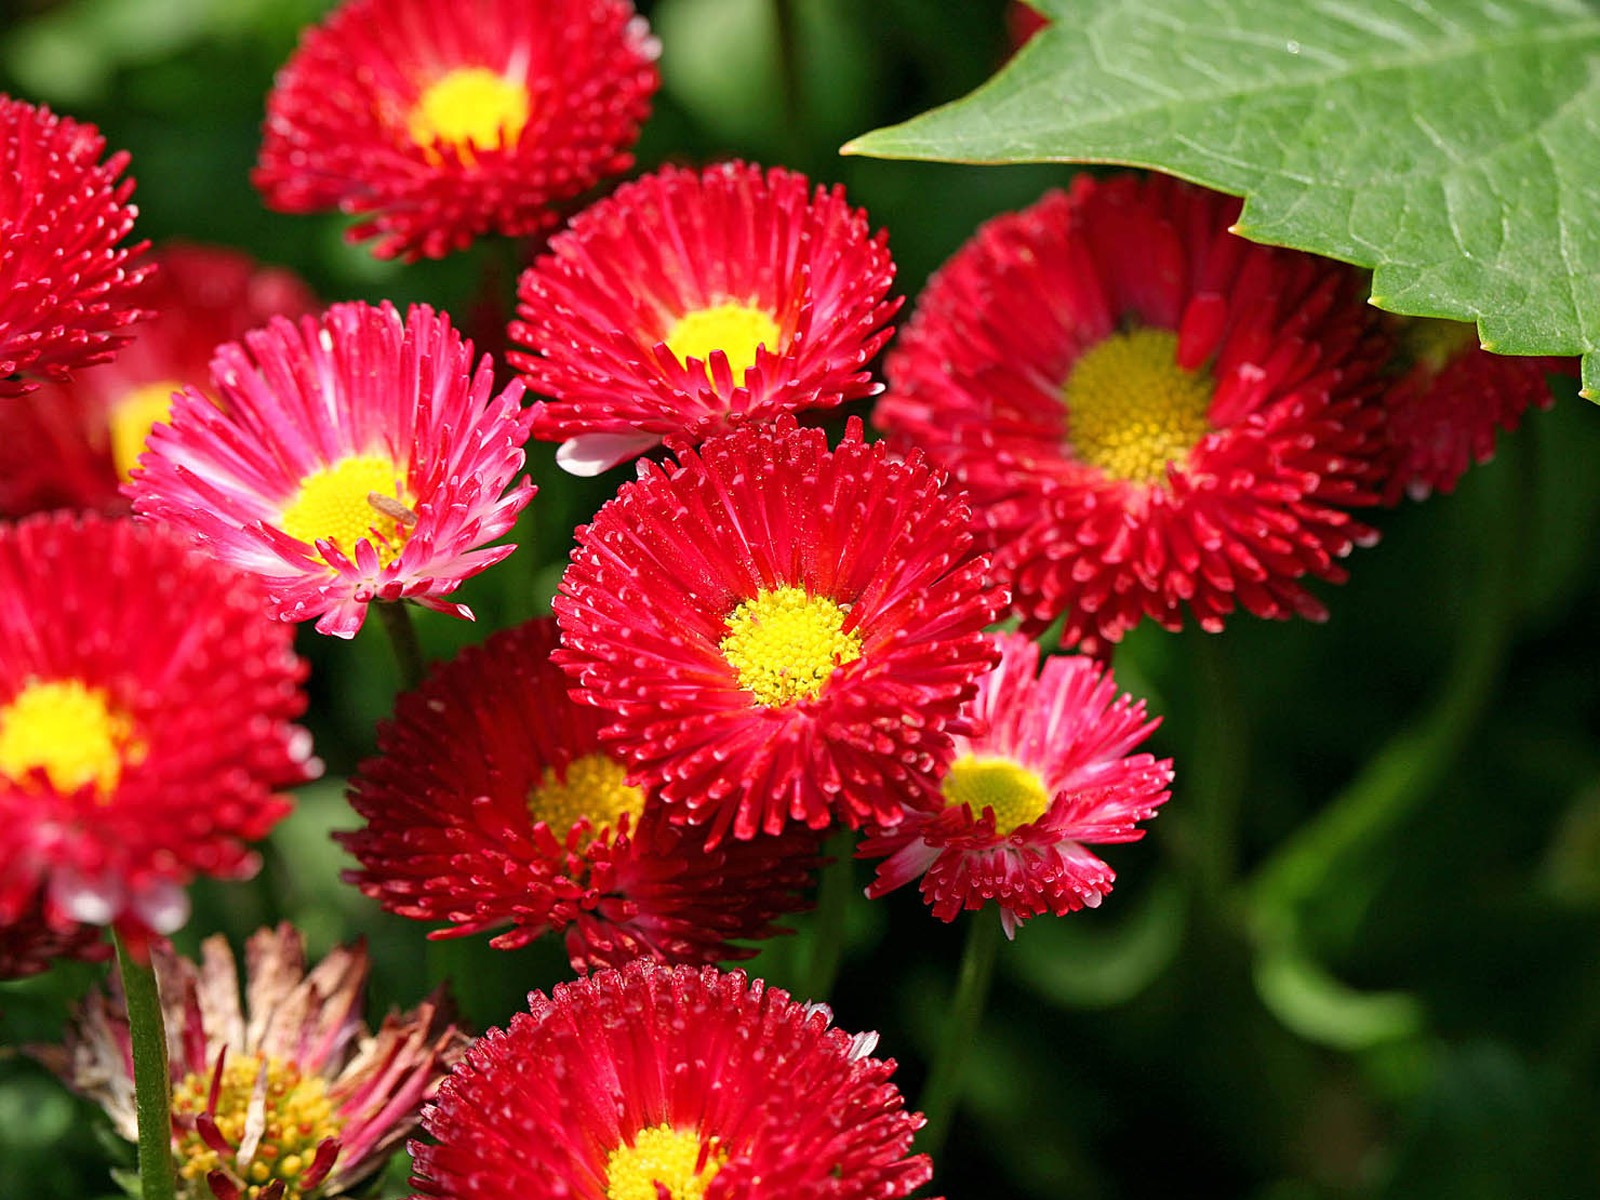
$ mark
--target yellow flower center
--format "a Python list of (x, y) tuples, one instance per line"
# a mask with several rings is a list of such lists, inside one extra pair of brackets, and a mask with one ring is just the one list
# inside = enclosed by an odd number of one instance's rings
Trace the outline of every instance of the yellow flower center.
[(1112, 478), (1147, 484), (1164, 483), (1168, 461), (1183, 466), (1189, 453), (1210, 428), (1206, 415), (1212, 396), (1211, 380), (1202, 372), (1184, 370), (1176, 364), (1177, 335), (1169, 330), (1150, 328), (1112, 335), (1085, 352), (1075, 364), (1063, 388), (1071, 450), (1078, 461), (1099, 468)]
[(473, 150), (491, 150), (515, 144), (529, 118), (529, 96), (525, 87), (485, 67), (466, 67), (454, 69), (424, 89), (409, 116), (408, 131), (415, 144), (430, 150), (436, 142), (444, 142), (470, 161)]
[(760, 705), (774, 707), (817, 696), (836, 667), (860, 658), (862, 639), (856, 631), (844, 632), (845, 611), (826, 597), (809, 597), (803, 588), (785, 586), (772, 591), (762, 589), (754, 599), (743, 601), (726, 620), (728, 632), (718, 646), (727, 662), (736, 670), (740, 686), (753, 694)]
[(941, 789), (949, 807), (966, 804), (976, 819), (986, 807), (993, 811), (997, 834), (1004, 835), (1043, 816), (1050, 804), (1051, 798), (1038, 774), (1009, 759), (997, 757), (982, 757), (969, 754), (956, 759), (942, 782)]
[(689, 312), (676, 322), (664, 341), (682, 363), (693, 357), (707, 363), (711, 351), (720, 349), (725, 353), (735, 380), (742, 380), (746, 370), (755, 365), (757, 350), (761, 345), (776, 353), (780, 345), (780, 330), (772, 316), (761, 308), (732, 301)]
[(133, 720), (113, 706), (103, 689), (92, 688), (75, 679), (31, 682), (0, 712), (0, 775), (25, 788), (30, 771), (41, 767), (56, 791), (67, 795), (92, 782), (101, 798), (108, 796), (118, 783), (124, 766), (139, 762), (146, 748), (135, 739)]
[(212, 1195), (205, 1181), (208, 1173), (220, 1169), (243, 1183), (246, 1200), (254, 1200), (275, 1179), (286, 1185), (282, 1200), (303, 1200), (317, 1192), (296, 1183), (314, 1161), (317, 1147), (325, 1138), (338, 1135), (344, 1123), (327, 1094), (326, 1082), (319, 1076), (303, 1074), (295, 1063), (256, 1055), (244, 1055), (227, 1059), (213, 1117), (222, 1136), (237, 1151), (243, 1141), (265, 1063), (265, 1090), (257, 1112), (265, 1126), (250, 1161), (241, 1164), (234, 1153), (219, 1154), (193, 1129), (192, 1118), (207, 1111), (213, 1072), (190, 1072), (173, 1088), (172, 1115), (187, 1127), (175, 1140), (175, 1157), (179, 1178), (189, 1187), (185, 1194), (198, 1198)]
[(602, 753), (593, 753), (571, 761), (561, 775), (552, 767), (546, 767), (541, 781), (528, 795), (529, 812), (533, 821), (545, 821), (559, 840), (581, 819), (587, 819), (595, 837), (606, 837), (624, 813), (631, 815), (630, 828), (635, 828), (645, 805), (642, 790), (626, 783), (627, 767)]
[(606, 1200), (658, 1200), (660, 1194), (657, 1184), (665, 1185), (672, 1200), (703, 1200), (709, 1183), (729, 1157), (714, 1138), (706, 1147), (702, 1164), (702, 1141), (698, 1135), (677, 1130), (664, 1124), (638, 1131), (631, 1145), (620, 1145), (608, 1155)]
[(1401, 336), (1403, 345), (1413, 361), (1425, 364), (1432, 373), (1437, 374), (1458, 355), (1480, 344), (1474, 324), (1443, 319), (1423, 318), (1408, 318), (1402, 323)]
[(170, 413), (172, 393), (181, 390), (183, 385), (173, 380), (163, 380), (132, 389), (111, 408), (109, 419), (112, 456), (119, 479), (127, 481), (147, 443), (153, 425), (166, 421)]
[(312, 546), (319, 540), (333, 541), (341, 552), (353, 559), (355, 544), (364, 537), (372, 542), (382, 565), (386, 566), (401, 553), (415, 519), (408, 509), (410, 498), (404, 483), (404, 473), (391, 458), (376, 454), (349, 456), (304, 478), (295, 499), (282, 511), (278, 524), (286, 534)]

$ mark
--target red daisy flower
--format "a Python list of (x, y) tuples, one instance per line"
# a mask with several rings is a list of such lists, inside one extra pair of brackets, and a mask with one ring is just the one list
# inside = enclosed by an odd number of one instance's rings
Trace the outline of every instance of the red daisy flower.
[(1086, 847), (1139, 840), (1145, 832), (1136, 826), (1169, 798), (1172, 760), (1130, 753), (1160, 722), (1146, 719), (1144, 703), (1118, 693), (1106, 668), (1085, 656), (1049, 657), (1039, 671), (1040, 647), (1020, 634), (999, 634), (1000, 665), (980, 679), (978, 696), (970, 711), (987, 732), (956, 740), (956, 756), (940, 785), (946, 807), (935, 813), (908, 812), (900, 825), (863, 840), (857, 857), (887, 856), (867, 894), (876, 898), (921, 876), (921, 891), (936, 917), (950, 922), (962, 911), (996, 901), (1008, 937), (1030, 916), (1096, 907), (1111, 889), (1115, 872)]
[(0, 407), (0, 514), (15, 516), (58, 507), (120, 511), (127, 505), (119, 490), (143, 449), (152, 424), (167, 419), (172, 393), (187, 385), (206, 386), (210, 356), (217, 344), (237, 338), (274, 315), (299, 316), (317, 305), (308, 288), (287, 269), (258, 267), (247, 255), (226, 248), (174, 243), (153, 255), (157, 269), (133, 294), (142, 307), (153, 313), (114, 361), (79, 372), (67, 383), (44, 385), (25, 398)]
[(53, 924), (47, 919), (42, 896), (17, 918), (0, 924), (0, 981), (24, 978), (45, 971), (59, 958), (94, 962), (103, 961), (110, 956), (113, 947), (105, 938), (103, 928), (71, 921)]
[(134, 181), (118, 180), (130, 158), (121, 151), (100, 162), (106, 144), (96, 128), (0, 94), (0, 271), (0, 398), (21, 395), (45, 379), (64, 380), (72, 369), (109, 359), (129, 336), (127, 326), (144, 316), (131, 292), (151, 267), (137, 262), (147, 243), (118, 247), (131, 230), (137, 209), (129, 203)]
[(621, 963), (643, 955), (693, 964), (749, 957), (756, 952), (729, 942), (775, 934), (772, 918), (803, 908), (818, 863), (814, 834), (789, 834), (702, 850), (703, 837), (668, 824), (659, 805), (648, 802), (616, 755), (601, 748), (598, 713), (569, 699), (567, 676), (549, 660), (557, 642), (555, 621), (543, 618), (501, 633), (435, 670), (420, 688), (399, 698), (394, 719), (379, 728), (379, 756), (364, 763), (351, 783), (351, 806), (369, 822), (365, 829), (335, 836), (364, 866), (345, 877), (392, 911), (419, 919), (449, 921), (458, 927), (429, 936), (461, 935), (512, 925), (491, 944), (511, 949), (563, 928), (574, 970)]
[(1213, 632), (1236, 607), (1266, 618), (1325, 617), (1325, 608), (1301, 585), (1306, 576), (1340, 582), (1339, 557), (1377, 537), (1346, 510), (1378, 501), (1385, 449), (1382, 409), (1374, 398), (1391, 347), (1351, 268), (1306, 254), (1254, 245), (1226, 232), (1238, 202), (1161, 176), (1079, 177), (1068, 194), (1052, 193), (1030, 209), (990, 221), (931, 281), (888, 363), (891, 390), (874, 417), (899, 442), (922, 447), (965, 485), (1026, 631), (1038, 631), (1065, 614), (1064, 641), (1115, 641), (1146, 616), (1180, 629), (1186, 609)]
[(962, 705), (996, 654), (982, 633), (1005, 599), (987, 580), (987, 560), (970, 556), (969, 511), (917, 453), (902, 461), (863, 441), (859, 420), (832, 453), (821, 430), (802, 429), (787, 415), (773, 425), (749, 426), (680, 455), (677, 466), (645, 465), (578, 535), (555, 605), (564, 644), (554, 657), (583, 684), (578, 699), (610, 710), (611, 723), (601, 732), (658, 791), (676, 820), (709, 824), (712, 846), (731, 828), (736, 839), (780, 831), (791, 818), (819, 830), (836, 816), (853, 829), (867, 819), (893, 824), (905, 806), (938, 806), (937, 775), (949, 758)]
[(360, 628), (370, 600), (407, 600), (471, 620), (470, 609), (444, 599), (459, 583), (507, 557), (515, 546), (482, 547), (508, 530), (536, 490), (525, 478), (506, 491), (522, 464), (527, 422), (517, 381), (492, 400), (493, 368), (486, 355), (473, 372), (473, 350), (442, 313), (414, 305), (403, 318), (388, 302), (377, 308), (359, 303), (333, 305), (320, 320), (275, 318), (267, 327), (217, 349), (210, 373), (221, 408), (192, 387), (175, 397), (169, 425), (157, 425), (128, 487), (136, 512), (168, 522), (191, 535), (217, 557), (264, 580), (272, 614), (289, 622), (317, 618), (317, 631), (349, 638)]
[(871, 236), (865, 212), (848, 207), (842, 188), (808, 190), (806, 177), (781, 169), (726, 162), (698, 173), (669, 167), (632, 183), (579, 215), (519, 281), (519, 321), (512, 324), (511, 337), (531, 352), (509, 356), (527, 375), (531, 389), (552, 398), (539, 408), (533, 436), (564, 442), (556, 460), (575, 474), (596, 474), (666, 439), (676, 450), (749, 421), (767, 421), (784, 412), (829, 407), (882, 390), (864, 369), (883, 344), (900, 301), (886, 299), (894, 274), (884, 231)]
[(1468, 323), (1422, 318), (1396, 318), (1402, 350), (1411, 368), (1393, 385), (1388, 394), (1388, 430), (1395, 457), (1384, 500), (1393, 505), (1405, 493), (1420, 501), (1436, 490), (1448, 494), (1472, 463), (1485, 463), (1492, 459), (1498, 430), (1515, 431), (1529, 406), (1547, 409), (1555, 402), (1546, 378), (1549, 373), (1574, 373), (1574, 360), (1543, 357), (1515, 357), (1492, 354), (1480, 348), (1474, 327)]
[(1029, 4), (1019, 0), (1010, 0), (1006, 9), (1005, 20), (1008, 37), (1013, 53), (1021, 48), (1034, 36), (1050, 24), (1048, 19)]
[[(469, 1039), (456, 1027), (441, 988), (408, 1014), (391, 1013), (374, 1035), (361, 1019), (370, 964), (364, 947), (336, 948), (308, 972), (301, 933), (286, 924), (254, 933), (246, 947), (247, 985), (242, 995), (234, 956), (221, 935), (205, 940), (199, 965), (175, 955), (163, 941), (151, 947), (171, 1054), (173, 1143), (179, 1200), (315, 1200), (347, 1194), (372, 1177), (417, 1124), (420, 1108), (464, 1051)], [(30, 1049), (74, 1090), (101, 1104), (121, 1137), (137, 1140), (128, 1020), (121, 992), (87, 996), (69, 1025), (65, 1045)]]
[(271, 788), (303, 782), (316, 772), (308, 734), (290, 722), (306, 707), (299, 686), (307, 670), (292, 652), (292, 630), (264, 618), (260, 593), (229, 569), (190, 552), (168, 531), (123, 520), (41, 515), (0, 527), (0, 827), (7, 829), (7, 849), (0, 861), (0, 927), (25, 918), (43, 898), (45, 922), (64, 933), (72, 923), (116, 924), (127, 933), (170, 932), (188, 916), (184, 885), (196, 874), (233, 878), (251, 875), (258, 863), (242, 842), (262, 838), (291, 805)]
[(907, 1155), (921, 1115), (906, 1112), (899, 1091), (889, 1080), (895, 1062), (871, 1057), (876, 1034), (852, 1036), (832, 1027), (826, 1006), (795, 1003), (785, 992), (712, 968), (670, 968), (643, 961), (530, 995), (530, 1011), (476, 1040), (423, 1114), (423, 1128), (438, 1144), (411, 1143), (415, 1172), (410, 1182), (423, 1196), (507, 1200), (541, 1197), (604, 1200), (892, 1200), (907, 1195), (932, 1175), (927, 1155)]
[(488, 232), (525, 237), (558, 222), (555, 206), (633, 164), (630, 152), (659, 81), (654, 63), (660, 47), (627, 0), (471, 0), (443, 7), (430, 0), (347, 0), (319, 25), (307, 30), (268, 98), (263, 145), (252, 179), (272, 208), (292, 214), (337, 209), (364, 217), (346, 236), (355, 241), (373, 237), (376, 256), (442, 257)]

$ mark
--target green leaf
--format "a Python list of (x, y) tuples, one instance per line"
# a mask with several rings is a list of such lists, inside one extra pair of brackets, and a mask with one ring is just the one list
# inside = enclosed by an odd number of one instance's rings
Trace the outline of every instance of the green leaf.
[(1502, 353), (1584, 355), (1584, 395), (1600, 396), (1600, 68), (1600, 16), (1591, 0), (1034, 0), (1054, 21), (992, 80), (962, 100), (854, 140), (844, 153), (979, 163), (1058, 161), (1121, 163), (1158, 169), (1247, 198), (1237, 231), (1254, 240), (1308, 250), (1375, 269), (1373, 303), (1395, 312), (1476, 321), (1485, 347)]

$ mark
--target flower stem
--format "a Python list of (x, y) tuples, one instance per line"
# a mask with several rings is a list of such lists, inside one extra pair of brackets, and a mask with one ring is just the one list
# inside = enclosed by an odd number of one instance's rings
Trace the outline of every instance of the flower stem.
[(801, 87), (797, 23), (795, 0), (774, 0), (774, 14), (777, 38), (779, 81), (787, 136), (792, 139), (804, 125), (803, 101)]
[(806, 976), (805, 999), (823, 1002), (831, 993), (837, 980), (844, 948), (846, 915), (854, 884), (854, 836), (847, 830), (841, 830), (829, 840), (826, 851), (834, 861), (823, 870), (820, 883), (811, 950)]
[(1194, 873), (1201, 895), (1218, 901), (1233, 881), (1236, 870), (1239, 806), (1245, 784), (1249, 736), (1227, 645), (1218, 634), (1198, 633), (1191, 641), (1191, 663), (1198, 699), (1194, 738), (1186, 788), (1198, 833), (1194, 854)]
[(419, 641), (407, 605), (402, 601), (376, 601), (373, 605), (376, 609), (391, 643), (400, 669), (403, 687), (408, 690), (414, 689), (422, 682), (425, 672), (425, 663)]
[(130, 1027), (134, 1067), (138, 1138), (138, 1163), (142, 1200), (175, 1200), (175, 1169), (173, 1165), (170, 1100), (171, 1086), (164, 1021), (154, 970), (149, 962), (138, 963), (118, 933), (113, 933)]
[(1529, 473), (1514, 439), (1503, 439), (1500, 454), (1504, 466), (1494, 477), (1502, 492), (1494, 498), (1493, 516), (1481, 529), (1482, 556), (1477, 593), (1468, 606), (1449, 672), (1432, 705), (1420, 719), (1397, 732), (1340, 794), (1280, 848), (1257, 871), (1248, 889), (1258, 936), (1280, 936), (1294, 924), (1297, 907), (1332, 885), (1344, 865), (1387, 837), (1434, 794), (1465, 747), (1492, 701), (1515, 627), (1527, 532)]
[(936, 1157), (942, 1148), (961, 1096), (964, 1073), (971, 1046), (981, 1025), (1003, 928), (996, 912), (980, 910), (969, 918), (967, 938), (959, 970), (956, 991), (946, 1015), (937, 1051), (920, 1103), (927, 1120), (919, 1138), (919, 1150)]

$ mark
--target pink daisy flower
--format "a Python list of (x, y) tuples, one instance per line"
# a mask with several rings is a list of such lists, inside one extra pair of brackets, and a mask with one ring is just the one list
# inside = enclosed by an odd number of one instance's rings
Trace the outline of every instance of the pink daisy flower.
[[(242, 993), (234, 956), (222, 936), (205, 939), (199, 964), (177, 956), (163, 941), (151, 947), (168, 1036), (177, 1194), (180, 1200), (320, 1200), (352, 1193), (375, 1174), (417, 1124), (420, 1108), (464, 1051), (469, 1039), (453, 1024), (449, 1004), (438, 990), (410, 1013), (390, 1013), (374, 1035), (361, 1016), (370, 964), (364, 947), (338, 947), (308, 971), (301, 933), (285, 924), (253, 934), (246, 947), (246, 985)], [(69, 1023), (65, 1045), (30, 1049), (75, 1091), (102, 1105), (120, 1137), (138, 1139), (128, 1019), (120, 989), (88, 995)]]
[(257, 266), (248, 256), (228, 248), (174, 243), (152, 255), (156, 269), (132, 294), (151, 314), (113, 361), (80, 371), (65, 383), (45, 384), (24, 398), (0, 407), (0, 514), (16, 516), (57, 507), (122, 511), (128, 503), (119, 490), (144, 448), (151, 425), (168, 417), (172, 393), (189, 384), (205, 389), (212, 350), (276, 315), (297, 316), (312, 311), (317, 302), (304, 283), (286, 269)]
[(291, 804), (272, 789), (309, 780), (318, 770), (307, 733), (291, 722), (304, 710), (305, 665), (292, 654), (292, 630), (264, 617), (259, 589), (221, 565), (192, 552), (167, 530), (123, 520), (42, 515), (0, 526), (0, 827), (7, 831), (6, 853), (0, 857), (0, 928), (32, 919), (41, 903), (43, 924), (65, 937), (79, 924), (115, 925), (131, 939), (174, 930), (188, 917), (184, 887), (196, 874), (232, 879), (252, 875), (259, 862), (243, 843), (263, 838)]
[(704, 849), (701, 832), (669, 825), (660, 806), (646, 797), (615, 752), (601, 747), (599, 712), (569, 699), (567, 675), (549, 660), (557, 642), (555, 621), (544, 618), (504, 631), (434, 670), (420, 688), (399, 698), (393, 720), (378, 728), (379, 756), (362, 764), (351, 784), (350, 800), (367, 827), (335, 836), (363, 865), (345, 877), (392, 912), (456, 926), (429, 936), (463, 935), (502, 927), (491, 944), (510, 950), (549, 932), (562, 932), (575, 971), (647, 956), (671, 962), (707, 963), (753, 956), (755, 950), (730, 943), (780, 933), (771, 920), (807, 906), (818, 860), (815, 835), (803, 831)]
[(519, 281), (519, 321), (511, 325), (511, 338), (529, 351), (509, 355), (534, 390), (550, 399), (539, 407), (533, 436), (563, 443), (556, 460), (574, 474), (596, 474), (665, 440), (674, 448), (687, 447), (746, 422), (769, 421), (781, 413), (832, 406), (882, 390), (865, 369), (887, 338), (899, 300), (886, 298), (895, 273), (884, 231), (872, 236), (864, 211), (849, 208), (841, 187), (810, 189), (804, 175), (734, 162), (696, 172), (669, 167), (629, 184), (577, 216)]
[(188, 534), (219, 559), (263, 580), (272, 614), (288, 622), (316, 618), (318, 632), (349, 638), (361, 627), (370, 601), (410, 601), (471, 620), (470, 609), (444, 599), (464, 580), (507, 557), (516, 547), (484, 545), (505, 533), (536, 491), (525, 478), (511, 485), (522, 464), (528, 417), (519, 404), (523, 386), (514, 382), (493, 399), (493, 367), (487, 355), (472, 369), (473, 349), (439, 312), (413, 305), (403, 319), (393, 306), (347, 303), (296, 323), (281, 318), (217, 350), (211, 367), (214, 403), (191, 386), (174, 399), (170, 424), (156, 426), (128, 488), (137, 513), (165, 521)]
[(970, 556), (969, 510), (919, 454), (902, 461), (863, 441), (859, 420), (831, 453), (822, 430), (802, 429), (788, 415), (772, 425), (750, 426), (680, 455), (676, 465), (640, 464), (638, 476), (577, 533), (578, 541), (554, 604), (564, 643), (554, 657), (583, 687), (576, 698), (608, 710), (604, 736), (672, 810), (673, 819), (710, 826), (710, 842), (780, 832), (791, 819), (820, 830), (836, 818), (853, 828), (870, 819), (889, 825), (909, 807), (938, 806), (937, 775), (949, 758), (962, 706), (996, 653), (981, 633), (1005, 599), (987, 580), (987, 560)]
[(49, 109), (0, 95), (0, 264), (0, 398), (25, 394), (41, 380), (63, 380), (73, 369), (109, 359), (129, 336), (128, 325), (146, 315), (138, 306), (133, 290), (151, 268), (137, 260), (147, 244), (117, 245), (131, 232), (137, 209), (129, 203), (134, 181), (118, 179), (130, 160), (125, 151), (101, 161), (106, 145), (96, 127), (53, 114)]
[(940, 784), (945, 807), (933, 813), (909, 811), (898, 825), (870, 836), (858, 846), (858, 858), (887, 857), (866, 894), (876, 898), (921, 877), (921, 892), (937, 918), (952, 922), (960, 912), (996, 902), (1008, 937), (1031, 916), (1097, 907), (1111, 888), (1115, 872), (1087, 847), (1140, 840), (1145, 832), (1136, 826), (1169, 798), (1172, 760), (1131, 753), (1160, 723), (1146, 718), (1144, 702), (1119, 694), (1108, 670), (1085, 656), (1048, 657), (1039, 671), (1040, 647), (1020, 634), (996, 634), (1001, 662), (982, 678), (970, 714), (986, 733), (956, 738), (956, 755)]
[(887, 363), (891, 389), (873, 418), (898, 444), (919, 446), (969, 490), (983, 539), (1029, 633), (1065, 616), (1064, 643), (1113, 643), (1146, 617), (1177, 630), (1191, 612), (1203, 629), (1216, 632), (1235, 608), (1268, 618), (1327, 615), (1302, 581), (1345, 579), (1339, 559), (1378, 536), (1348, 511), (1378, 502), (1388, 449), (1378, 393), (1391, 345), (1353, 269), (1306, 254), (1254, 245), (1227, 232), (1239, 202), (1163, 176), (1077, 177), (1071, 190), (990, 222), (931, 281)]
[(252, 179), (272, 208), (292, 214), (337, 209), (363, 218), (347, 234), (354, 241), (372, 238), (378, 257), (441, 257), (490, 232), (514, 237), (535, 234), (559, 222), (557, 206), (633, 164), (630, 152), (659, 81), (654, 62), (660, 48), (628, 0), (468, 0), (442, 6), (431, 0), (348, 0), (305, 34), (268, 97), (263, 144)]
[(895, 1200), (908, 1195), (932, 1175), (928, 1157), (908, 1154), (921, 1115), (906, 1112), (901, 1094), (889, 1080), (896, 1064), (872, 1057), (876, 1034), (852, 1036), (832, 1027), (826, 1006), (796, 1003), (784, 992), (734, 973), (640, 962), (530, 996), (530, 1011), (478, 1039), (423, 1113), (423, 1127), (435, 1144), (413, 1141), (414, 1186), (423, 1197), (523, 1200), (532, 1196), (622, 1200)]
[(1514, 432), (1528, 407), (1547, 409), (1555, 402), (1546, 375), (1575, 372), (1574, 360), (1543, 357), (1517, 357), (1492, 354), (1480, 348), (1472, 324), (1424, 318), (1395, 318), (1403, 352), (1410, 361), (1409, 369), (1391, 388), (1387, 397), (1388, 430), (1395, 457), (1384, 499), (1392, 505), (1405, 493), (1420, 501), (1436, 491), (1449, 494), (1470, 465), (1492, 459), (1498, 431)]

